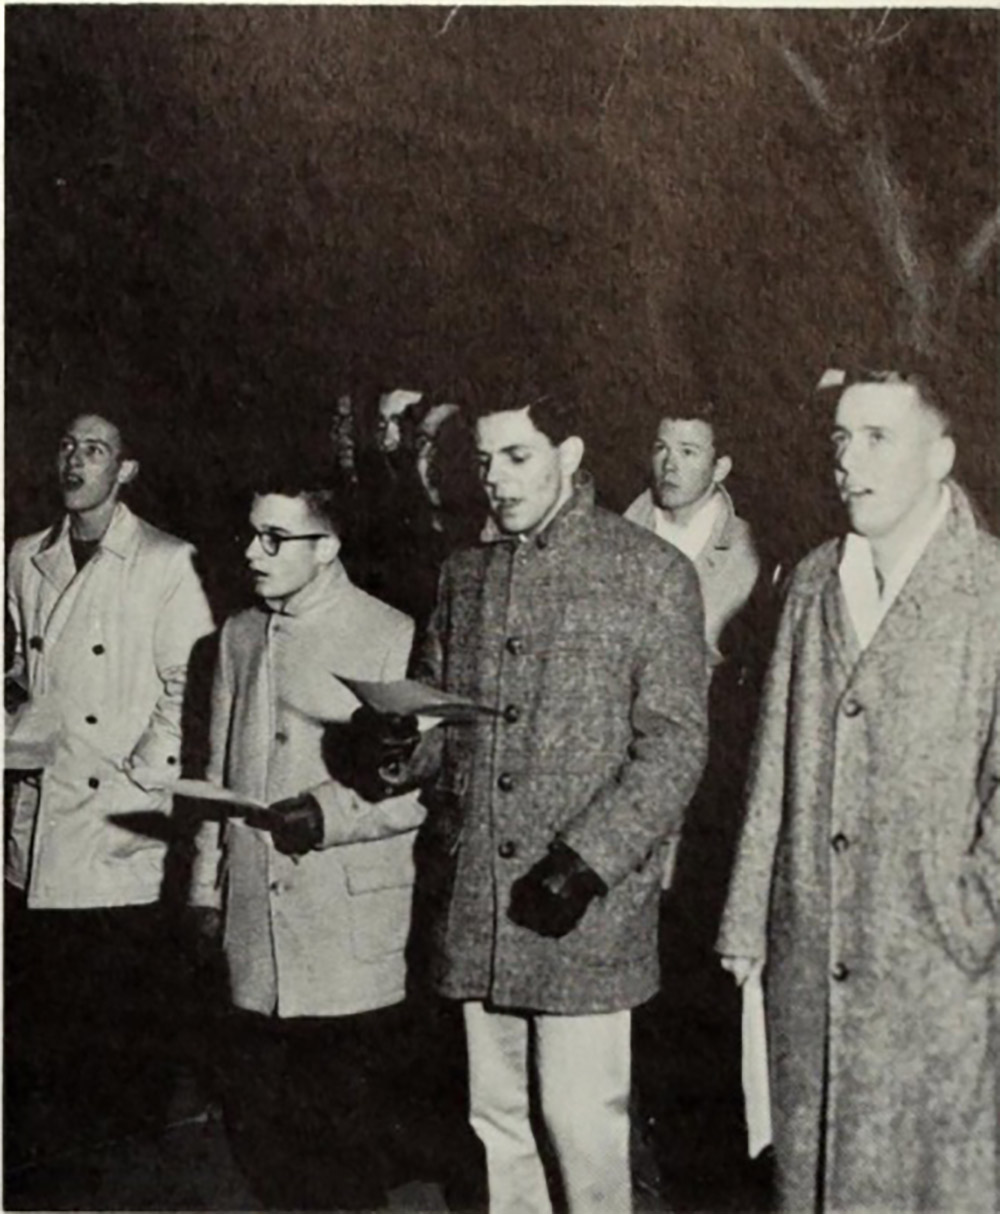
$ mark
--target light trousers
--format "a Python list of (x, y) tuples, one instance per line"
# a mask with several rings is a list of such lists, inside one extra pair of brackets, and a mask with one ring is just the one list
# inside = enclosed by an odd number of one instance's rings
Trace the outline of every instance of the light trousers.
[(555, 1153), (570, 1214), (628, 1214), (631, 1210), (631, 1180), (629, 1162), (629, 1105), (631, 1058), (631, 1013), (627, 1011), (592, 1015), (513, 1014), (486, 1009), (479, 1001), (464, 1004), (470, 1076), (470, 1121), (486, 1152), (490, 1214), (551, 1214), (552, 1205), (539, 1150), (529, 1118), (529, 1077), (532, 1061), (536, 1069), (541, 1114)]

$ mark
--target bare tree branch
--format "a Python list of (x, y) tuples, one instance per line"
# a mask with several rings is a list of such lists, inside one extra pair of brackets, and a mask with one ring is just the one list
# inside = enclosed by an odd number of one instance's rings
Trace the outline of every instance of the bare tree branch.
[(633, 8), (614, 74), (606, 90), (600, 105), (602, 120), (607, 111), (608, 106), (613, 89), (620, 79), (635, 26), (636, 12)]
[(973, 238), (965, 245), (959, 256), (959, 263), (963, 276), (967, 282), (973, 281), (982, 271), (990, 253), (1000, 234), (1000, 205), (996, 210), (984, 221)]
[(458, 4), (452, 7), (440, 29), (436, 33), (435, 37), (441, 37), (446, 33), (452, 21), (462, 6)]
[(825, 119), (830, 123), (839, 135), (846, 130), (846, 120), (839, 108), (834, 103), (822, 81), (802, 56), (778, 38), (777, 47), (786, 64)]

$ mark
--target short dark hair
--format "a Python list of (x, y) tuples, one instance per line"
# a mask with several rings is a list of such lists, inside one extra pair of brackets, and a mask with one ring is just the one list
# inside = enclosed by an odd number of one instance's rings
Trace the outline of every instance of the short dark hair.
[(930, 366), (917, 359), (913, 359), (901, 369), (874, 369), (858, 366), (849, 366), (843, 369), (843, 381), (836, 384), (838, 401), (847, 389), (857, 384), (905, 384), (915, 389), (920, 407), (940, 426), (942, 435), (949, 436), (953, 433), (954, 424), (951, 412), (939, 388), (941, 376)]
[(711, 429), (716, 458), (730, 453), (731, 429), (723, 409), (713, 400), (706, 398), (695, 398), (692, 404), (680, 403), (675, 407), (666, 407), (659, 410), (657, 427), (667, 420), (685, 421), (701, 421)]
[(565, 388), (546, 391), (531, 383), (510, 382), (493, 389), (485, 388), (477, 392), (471, 411), (470, 422), (473, 427), (480, 418), (503, 412), (513, 412), (525, 410), (535, 427), (557, 446), (569, 438), (581, 435), (579, 409), (573, 394)]
[(308, 465), (300, 469), (280, 466), (266, 469), (254, 479), (251, 487), (253, 496), (276, 495), (303, 500), (312, 514), (321, 522), (330, 527), (339, 539), (344, 539), (348, 521), (343, 492), (328, 470), (322, 469), (311, 469)]

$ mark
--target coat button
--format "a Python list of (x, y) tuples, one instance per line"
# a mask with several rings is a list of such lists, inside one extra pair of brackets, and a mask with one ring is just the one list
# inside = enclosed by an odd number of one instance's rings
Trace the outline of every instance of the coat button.
[(167, 765), (173, 766), (177, 764), (178, 760), (176, 756), (171, 755), (166, 757), (166, 761)]
[(510, 774), (505, 772), (500, 775), (497, 781), (497, 785), (500, 790), (504, 792), (509, 792), (513, 790), (514, 786), (514, 777)]
[(88, 784), (90, 788), (95, 790), (99, 788), (100, 784), (100, 780), (96, 777), (92, 777), (88, 779)]
[(507, 652), (515, 656), (519, 655), (523, 650), (523, 642), (521, 638), (517, 636), (512, 636), (507, 638), (505, 645)]
[(43, 637), (36, 635), (30, 638), (29, 647), (33, 650), (41, 652), (43, 648)]
[(85, 717), (85, 723), (92, 725), (97, 724), (98, 718), (92, 714)]
[(849, 974), (849, 969), (843, 962), (839, 962), (832, 968), (832, 976), (835, 981), (842, 982), (846, 980)]
[(544, 550), (549, 546), (549, 541), (546, 535), (543, 534), (538, 536), (536, 543), (538, 549)]
[(858, 715), (862, 712), (863, 707), (856, 699), (850, 698), (845, 701), (843, 709), (844, 714), (849, 717), (854, 717)]
[(841, 832), (839, 832), (833, 836), (831, 841), (834, 851), (840, 854), (848, 849), (850, 842), (846, 835)]
[(505, 707), (503, 714), (504, 719), (507, 723), (512, 724), (516, 723), (520, 718), (521, 713), (517, 705), (510, 704)]
[(101, 644), (95, 644), (92, 648), (92, 654), (99, 656), (105, 654), (105, 647)]
[(517, 852), (517, 846), (515, 842), (510, 840), (505, 840), (498, 846), (498, 853), (501, 858), (506, 859), (510, 859), (516, 856)]
[(288, 739), (288, 735), (283, 731), (278, 730), (275, 734), (275, 741), (280, 744), (287, 743)]

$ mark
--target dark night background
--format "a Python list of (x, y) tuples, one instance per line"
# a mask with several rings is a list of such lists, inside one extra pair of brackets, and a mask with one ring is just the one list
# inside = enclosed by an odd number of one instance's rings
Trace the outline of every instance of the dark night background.
[[(133, 416), (147, 458), (133, 498), (140, 513), (214, 552), (237, 516), (241, 473), (257, 447), (281, 443), (313, 450), (324, 442), (337, 394), (368, 400), (379, 384), (462, 389), (502, 356), (549, 376), (570, 374), (584, 403), (591, 466), (606, 504), (622, 509), (641, 486), (649, 434), (662, 403), (696, 392), (722, 396), (736, 420), (734, 494), (769, 545), (788, 558), (832, 529), (826, 416), (808, 394), (835, 349), (872, 351), (890, 336), (894, 314), (893, 284), (839, 148), (761, 32), (757, 12), (665, 9), (266, 7), (9, 5), (6, 10), (6, 449), (8, 538), (45, 524), (58, 508), (51, 472), (56, 430), (72, 408), (107, 401)], [(916, 202), (922, 239), (947, 262), (997, 204), (997, 17), (993, 12), (922, 11), (879, 57), (893, 157)], [(999, 521), (996, 258), (962, 305), (956, 407), (964, 438), (960, 472), (994, 529)], [(842, 74), (849, 12), (783, 14), (786, 31), (828, 80)]]

